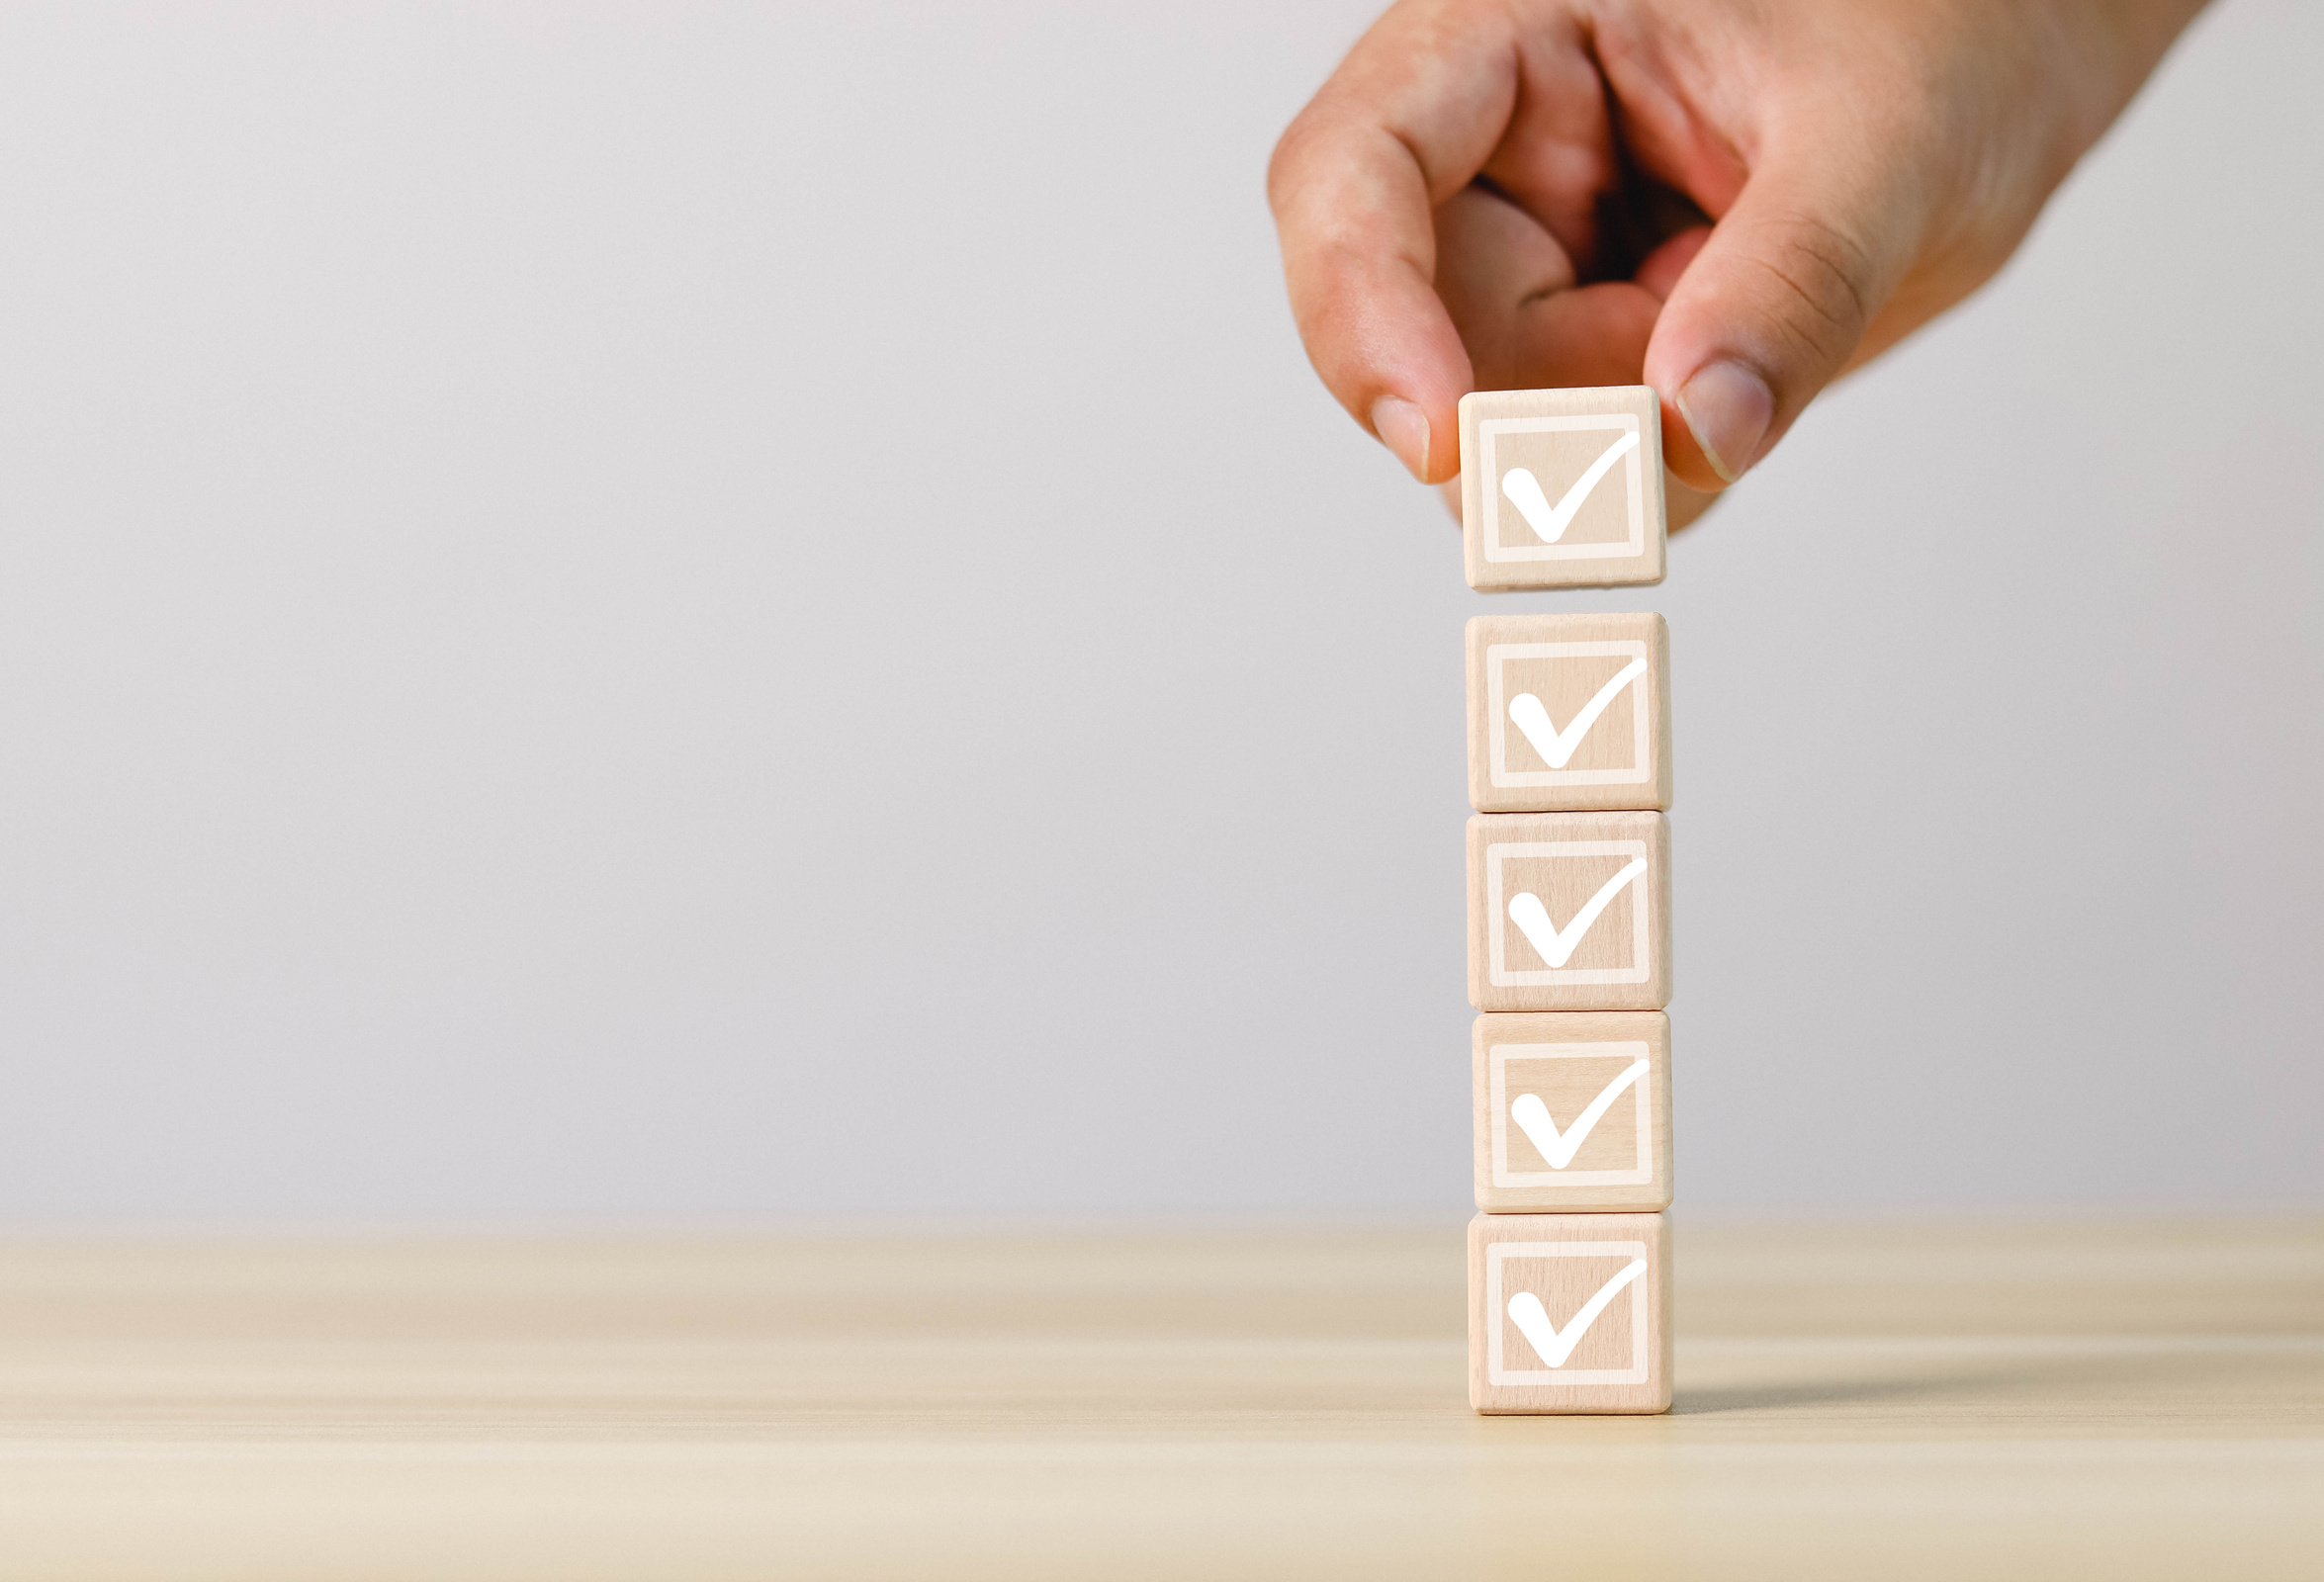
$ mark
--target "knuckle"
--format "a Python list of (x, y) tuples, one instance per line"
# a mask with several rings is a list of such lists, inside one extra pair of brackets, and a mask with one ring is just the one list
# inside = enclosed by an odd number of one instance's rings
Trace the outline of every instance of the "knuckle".
[(1284, 129), (1270, 156), (1266, 174), (1266, 191), (1271, 210), (1280, 217), (1299, 206), (1315, 184), (1319, 174), (1330, 170), (1329, 149), (1333, 132), (1329, 112), (1319, 101), (1306, 107)]
[(1872, 307), (1867, 286), (1873, 266), (1871, 250), (1847, 232), (1816, 216), (1798, 214), (1781, 217), (1778, 232), (1764, 249), (1754, 249), (1750, 257), (1802, 310), (1783, 317), (1788, 332), (1799, 340), (1802, 350), (1824, 359), (1845, 359), (1860, 339), (1871, 318)]
[(1271, 209), (1280, 216), (1290, 202), (1290, 192), (1296, 181), (1295, 173), (1299, 160), (1306, 117), (1302, 114), (1288, 126), (1277, 140), (1266, 169), (1265, 187)]

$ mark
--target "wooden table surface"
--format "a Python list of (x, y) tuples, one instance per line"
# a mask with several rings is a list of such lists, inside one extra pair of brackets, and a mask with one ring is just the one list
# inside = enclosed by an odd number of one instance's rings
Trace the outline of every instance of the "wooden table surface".
[(1659, 1419), (1475, 1419), (1465, 1407), (1461, 1230), (872, 1236), (741, 1240), (468, 1240), (16, 1244), (0, 1251), (0, 1575), (9, 1578), (590, 1578), (1493, 1577), (2311, 1579), (2324, 1576), (2324, 1224), (2222, 1218), (2203, 1223), (1885, 1228), (1678, 1225), (1677, 1409)]

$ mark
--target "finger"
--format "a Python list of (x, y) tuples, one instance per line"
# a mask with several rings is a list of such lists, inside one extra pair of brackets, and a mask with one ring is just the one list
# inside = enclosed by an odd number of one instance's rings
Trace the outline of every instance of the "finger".
[(1508, 124), (1517, 93), (1517, 62), (1503, 12), (1492, 26), (1448, 27), (1431, 4), (1406, 4), (1393, 9), (1373, 28), (1285, 133), (1270, 164), (1269, 196), (1279, 228), (1294, 314), (1311, 361), (1332, 395), (1424, 481), (1441, 481), (1457, 470), (1457, 401), (1471, 386), (1471, 369), (1459, 335), (1435, 289), (1434, 209), (1466, 187), (1491, 154)]
[(1845, 366), (1909, 262), (1917, 238), (1910, 192), (1844, 138), (1825, 138), (1808, 154), (1778, 149), (1759, 165), (1671, 285), (1645, 361), (1644, 380), (1663, 394), (1666, 456), (1674, 472), (1699, 488), (1716, 489), (1734, 482), (1766, 454), (1812, 397)]
[[(1496, 388), (1531, 389), (1637, 385), (1645, 382), (1644, 363), (1661, 306), (1653, 294), (1637, 283), (1601, 283), (1556, 294), (1537, 302), (1520, 314), (1511, 352), (1509, 384)], [(1668, 525), (1674, 531), (1699, 517), (1716, 495), (1692, 489), (1665, 469), (1665, 500)]]
[(1536, 389), (1641, 384), (1643, 365), (1660, 305), (1650, 293), (1631, 282), (1607, 282), (1554, 294), (1528, 305), (1519, 314), (1511, 347), (1512, 377), (1504, 389)]
[(1634, 282), (1612, 282), (1576, 287), (1574, 267), (1560, 242), (1527, 212), (1481, 188), (1472, 187), (1441, 206), (1436, 218), (1438, 252), (1437, 287), (1474, 370), (1475, 388), (1485, 391), (1638, 383), (1659, 302)]
[(1437, 256), (1434, 287), (1467, 352), (1475, 390), (1519, 389), (1516, 371), (1523, 321), (1530, 308), (1575, 286), (1575, 266), (1563, 245), (1527, 212), (1484, 188), (1472, 185), (1440, 206), (1433, 217)]
[(1709, 225), (1698, 225), (1681, 230), (1654, 249), (1642, 262), (1634, 278), (1637, 284), (1654, 296), (1658, 302), (1666, 302), (1680, 277), (1710, 237)]
[(1675, 533), (1696, 521), (1720, 499), (1719, 491), (1695, 489), (1665, 468), (1664, 490), (1666, 531)]
[[(1637, 283), (1605, 283), (1575, 288), (1572, 265), (1562, 245), (1531, 215), (1483, 188), (1472, 187), (1442, 206), (1435, 217), (1438, 253), (1437, 289), (1464, 342), (1480, 391), (1638, 384), (1659, 306), (1659, 298)], [(1674, 527), (1696, 517), (1712, 497), (1678, 485), (1665, 491)], [(1458, 522), (1461, 508), (1455, 483), (1445, 485), (1446, 506)], [(1690, 247), (1672, 242), (1670, 273), (1681, 267)]]
[(1512, 44), (1518, 60), (1518, 91), (1507, 130), (1481, 172), (1497, 192), (1540, 223), (1567, 256), (1582, 279), (1620, 272), (1606, 267), (1602, 220), (1608, 196), (1620, 188), (1623, 174), (1605, 89), (1579, 11), (1537, 6), (1518, 28)]

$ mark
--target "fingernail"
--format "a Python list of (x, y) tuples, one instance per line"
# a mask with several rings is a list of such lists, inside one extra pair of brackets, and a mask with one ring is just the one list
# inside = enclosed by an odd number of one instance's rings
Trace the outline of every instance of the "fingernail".
[(1717, 361), (1702, 367), (1682, 385), (1672, 399), (1711, 467), (1724, 482), (1734, 483), (1757, 460), (1758, 450), (1773, 418), (1774, 398), (1763, 379), (1738, 362)]
[(1395, 396), (1382, 396), (1372, 406), (1370, 415), (1375, 434), (1417, 479), (1425, 479), (1429, 459), (1430, 431), (1427, 417), (1415, 403)]

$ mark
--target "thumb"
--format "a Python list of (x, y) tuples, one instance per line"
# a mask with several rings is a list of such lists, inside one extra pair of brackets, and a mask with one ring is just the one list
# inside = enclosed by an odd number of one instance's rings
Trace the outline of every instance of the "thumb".
[(1695, 487), (1715, 489), (1733, 483), (1767, 453), (1813, 396), (1845, 366), (1901, 276), (1918, 241), (1910, 204), (1893, 174), (1875, 174), (1867, 157), (1851, 163), (1820, 151), (1756, 168), (1674, 286), (1657, 319), (1645, 359), (1645, 381), (1662, 394), (1666, 460), (1672, 471)]

